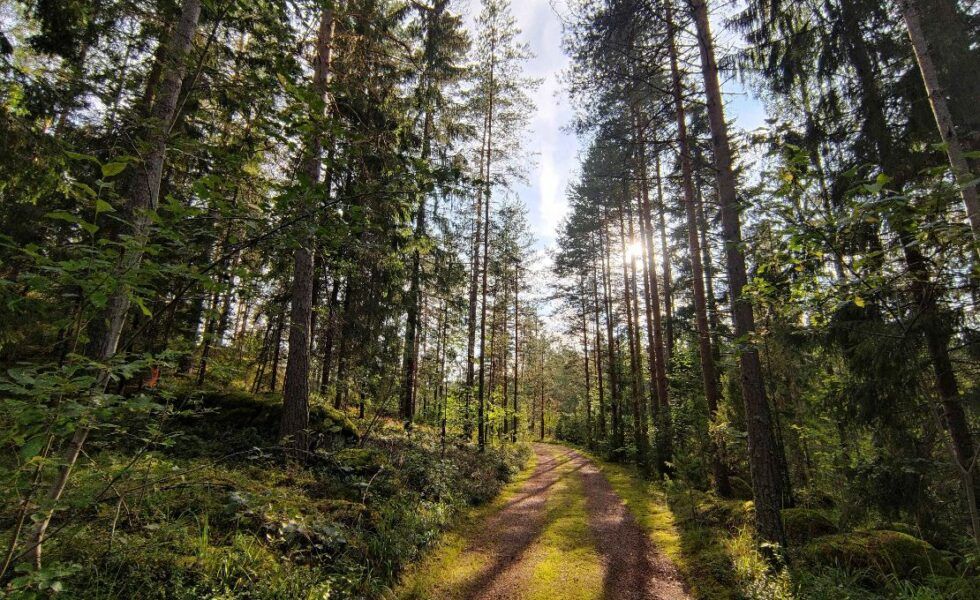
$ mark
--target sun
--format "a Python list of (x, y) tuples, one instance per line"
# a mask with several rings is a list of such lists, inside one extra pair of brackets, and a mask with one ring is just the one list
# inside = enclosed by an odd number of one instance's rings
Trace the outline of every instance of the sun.
[(643, 249), (640, 241), (635, 241), (626, 246), (626, 259), (631, 260), (642, 257)]

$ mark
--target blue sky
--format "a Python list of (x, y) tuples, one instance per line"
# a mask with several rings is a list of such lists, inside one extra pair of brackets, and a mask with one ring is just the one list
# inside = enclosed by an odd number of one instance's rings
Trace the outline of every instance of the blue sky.
[[(512, 0), (512, 11), (535, 57), (527, 64), (527, 75), (543, 80), (534, 96), (536, 111), (532, 118), (526, 144), (533, 161), (528, 171), (528, 183), (515, 185), (514, 191), (528, 206), (532, 228), (542, 249), (553, 244), (556, 230), (567, 208), (565, 196), (567, 186), (576, 175), (580, 145), (575, 135), (564, 130), (572, 121), (573, 111), (560, 80), (561, 73), (570, 62), (561, 49), (562, 24), (557, 12), (567, 14), (565, 0)], [(736, 80), (724, 83), (728, 115), (738, 129), (751, 130), (763, 124), (764, 115), (762, 104)], [(717, 21), (713, 26), (721, 44), (734, 42)], [(471, 17), (479, 12), (480, 0), (470, 0), (465, 14)]]

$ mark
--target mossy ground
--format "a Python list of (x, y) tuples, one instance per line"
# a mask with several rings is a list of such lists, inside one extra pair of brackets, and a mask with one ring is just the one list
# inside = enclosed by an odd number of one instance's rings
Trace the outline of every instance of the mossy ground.
[[(752, 536), (752, 502), (748, 500), (727, 500), (674, 483), (653, 482), (641, 476), (635, 468), (592, 458), (661, 551), (673, 560), (693, 597), (706, 600), (751, 599), (877, 600), (900, 598), (911, 600), (975, 600), (980, 598), (980, 583), (968, 565), (956, 572), (937, 551), (921, 540), (893, 532), (855, 532), (838, 534), (829, 512), (804, 509), (791, 509), (789, 516), (801, 539), (812, 538), (812, 542), (791, 552), (791, 567), (774, 572), (759, 552)], [(852, 565), (842, 564), (847, 555), (855, 559)]]
[[(311, 420), (321, 442), (316, 452), (297, 463), (276, 448), (279, 403), (273, 398), (213, 390), (176, 400), (183, 405), (198, 403), (204, 408), (155, 424), (160, 435), (138, 437), (148, 423), (128, 423), (127, 445), (95, 434), (66, 494), (66, 508), (58, 512), (52, 529), (58, 533), (45, 545), (45, 577), (57, 577), (65, 598), (84, 600), (105, 599), (190, 600), (199, 598), (264, 600), (377, 597), (468, 508), (491, 500), (529, 455), (526, 445), (491, 448), (482, 454), (469, 445), (450, 442), (443, 449), (436, 431), (417, 426), (409, 435), (398, 422), (381, 420), (362, 448), (350, 446), (358, 440), (357, 421), (335, 411), (314, 409)], [(6, 589), (17, 598), (17, 586)]]
[(511, 502), (534, 471), (537, 465), (536, 455), (532, 454), (524, 467), (493, 501), (483, 506), (472, 508), (465, 512), (455, 527), (441, 536), (423, 561), (408, 568), (400, 583), (391, 596), (400, 600), (423, 600), (457, 590), (484, 568), (490, 557), (478, 552), (466, 552), (468, 543), (482, 526), (485, 519)]

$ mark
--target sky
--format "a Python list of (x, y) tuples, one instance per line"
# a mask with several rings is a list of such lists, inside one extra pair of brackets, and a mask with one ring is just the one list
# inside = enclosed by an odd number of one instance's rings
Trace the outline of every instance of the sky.
[[(536, 109), (531, 121), (526, 145), (533, 162), (528, 171), (528, 182), (514, 185), (514, 191), (527, 205), (532, 228), (541, 250), (554, 246), (557, 229), (567, 210), (566, 188), (576, 175), (581, 145), (575, 134), (566, 130), (572, 121), (574, 113), (560, 78), (571, 59), (562, 51), (562, 23), (559, 14), (568, 15), (564, 0), (512, 0), (511, 10), (534, 56), (527, 65), (526, 75), (543, 80), (533, 97)], [(763, 125), (764, 115), (762, 103), (737, 81), (725, 81), (723, 87), (726, 97), (726, 113), (738, 129), (751, 130)], [(469, 0), (465, 15), (470, 26), (480, 9), (480, 0)], [(719, 45), (734, 43), (734, 39), (728, 39), (720, 23), (713, 23), (715, 34), (720, 37)]]

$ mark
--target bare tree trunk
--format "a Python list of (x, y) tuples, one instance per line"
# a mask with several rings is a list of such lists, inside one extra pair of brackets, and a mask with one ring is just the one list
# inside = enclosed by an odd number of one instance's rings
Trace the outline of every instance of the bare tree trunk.
[[(418, 361), (418, 339), (419, 315), (421, 300), (421, 254), (417, 247), (413, 252), (412, 265), (406, 322), (405, 342), (402, 369), (403, 374), (400, 403), (400, 416), (408, 424), (413, 420), (416, 400)], [(426, 232), (426, 189), (421, 195), (416, 215), (415, 236), (417, 241), (424, 239)], [(428, 161), (430, 153), (430, 142), (432, 123), (432, 111), (427, 107), (424, 118), (421, 157), (422, 162)]]
[[(716, 414), (720, 397), (719, 383), (711, 340), (711, 329), (709, 325), (704, 284), (704, 275), (699, 232), (700, 228), (698, 219), (691, 147), (687, 132), (685, 108), (683, 98), (682, 78), (679, 68), (676, 43), (672, 32), (668, 40), (673, 84), (672, 90), (677, 124), (679, 158), (682, 175), (682, 185), (687, 226), (688, 247), (692, 273), (692, 292), (698, 338), (698, 345), (703, 387), (709, 412), (712, 416)], [(715, 469), (716, 487), (720, 489), (727, 479), (722, 471), (716, 448), (712, 448), (712, 465)]]
[[(488, 273), (490, 218), (490, 208), (492, 192), (492, 152), (494, 105), (494, 99), (491, 92), (488, 102), (486, 127), (487, 133), (486, 147), (485, 194), (483, 221), (483, 245), (481, 293), (480, 352), (479, 381), (478, 386), (478, 445), (481, 451), (485, 448), (486, 441), (485, 422), (485, 364), (486, 354), (485, 350)], [(489, 89), (493, 90), (494, 80), (494, 64), (491, 63)]]
[(623, 443), (621, 420), (622, 391), (619, 376), (619, 369), (616, 339), (614, 333), (614, 317), (612, 297), (611, 271), (609, 254), (611, 247), (608, 229), (608, 212), (603, 216), (603, 222), (600, 237), (600, 255), (602, 259), (603, 277), (603, 292), (606, 315), (606, 326), (608, 342), (608, 361), (611, 403), (611, 422), (614, 447), (619, 448)]
[(628, 236), (625, 228), (626, 214), (626, 205), (630, 200), (626, 189), (620, 203), (619, 218), (619, 226), (622, 256), (623, 288), (627, 318), (627, 334), (629, 346), (630, 367), (632, 376), (631, 387), (632, 408), (634, 421), (634, 439), (637, 449), (637, 462), (644, 470), (648, 463), (648, 445), (642, 371), (635, 307), (636, 301), (636, 278), (635, 258), (628, 256), (627, 240), (632, 240), (632, 219), (630, 215), (630, 232)]
[(975, 242), (980, 241), (980, 202), (977, 191), (976, 183), (971, 183), (973, 179), (969, 164), (964, 154), (963, 145), (957, 133), (946, 97), (946, 93), (941, 83), (922, 24), (919, 0), (900, 0), (901, 9), (933, 114), (955, 178), (960, 186), (960, 191), (966, 210)]
[(752, 344), (755, 333), (755, 325), (752, 305), (741, 296), (747, 283), (747, 275), (743, 251), (730, 144), (725, 120), (717, 67), (705, 0), (690, 0), (695, 20), (715, 162), (719, 201), (721, 208), (722, 232), (726, 253), (729, 286), (735, 337), (741, 341), (739, 356), (742, 394), (745, 407), (757, 534), (766, 541), (785, 547), (786, 540), (780, 511), (784, 496), (772, 428), (772, 421), (763, 383), (758, 351)]
[(669, 464), (673, 460), (672, 447), (672, 429), (665, 360), (663, 328), (661, 315), (660, 294), (657, 275), (647, 171), (645, 144), (645, 125), (640, 114), (635, 116), (638, 135), (638, 162), (641, 189), (640, 202), (640, 229), (645, 251), (644, 269), (646, 276), (645, 296), (651, 384), (651, 388), (656, 391), (657, 406), (653, 410), (656, 429), (655, 436), (657, 455), (657, 468), (659, 473), (667, 473), (671, 471)]
[(665, 214), (666, 210), (664, 199), (662, 181), (660, 152), (658, 151), (655, 156), (658, 208), (659, 231), (661, 244), (664, 308), (666, 341), (665, 371), (670, 373), (675, 341), (673, 317), (673, 284)]
[(332, 285), (331, 294), (329, 303), (324, 335), (321, 372), (321, 379), (319, 389), (321, 395), (325, 395), (329, 388), (331, 375), (331, 371), (334, 340), (336, 328), (336, 314), (338, 309), (339, 285), (339, 277), (335, 276)]
[(598, 411), (599, 423), (597, 431), (600, 438), (605, 438), (606, 432), (606, 412), (604, 392), (604, 387), (602, 363), (602, 348), (603, 344), (601, 336), (600, 321), (600, 300), (598, 292), (598, 271), (595, 259), (593, 257), (592, 266), (592, 287), (594, 326), (595, 332), (594, 357), (598, 391)]
[[(178, 22), (165, 48), (158, 53), (161, 81), (152, 103), (147, 103), (148, 121), (145, 140), (148, 149), (141, 164), (136, 167), (128, 187), (129, 199), (125, 212), (131, 219), (131, 242), (123, 252), (115, 271), (120, 280), (139, 268), (150, 233), (151, 215), (157, 208), (168, 139), (181, 90), (186, 57), (192, 45), (201, 11), (201, 0), (183, 0)], [(102, 315), (93, 327), (92, 336), (86, 355), (98, 363), (105, 363), (115, 355), (130, 305), (129, 287), (121, 282), (109, 299)], [(62, 457), (62, 463), (48, 492), (46, 506), (54, 507), (60, 500), (89, 433), (89, 428), (82, 423), (75, 431)], [(46, 508), (36, 519), (29, 541), (31, 552), (36, 568), (41, 569), (42, 545), (54, 514), (54, 508)], [(103, 372), (99, 376), (96, 386), (103, 389), (109, 380), (109, 373)]]
[[(312, 228), (305, 223), (300, 226), (294, 258), (293, 280), (291, 294), (289, 344), (283, 394), (283, 406), (280, 427), (280, 439), (297, 450), (306, 451), (311, 443), (307, 430), (309, 423), (309, 382), (310, 346), (313, 306), (314, 254), (315, 243)], [(332, 45), (334, 30), (334, 10), (326, 7), (321, 14), (317, 39), (317, 55), (313, 62), (314, 71), (312, 88), (318, 98), (326, 103), (332, 56)], [(299, 171), (304, 179), (303, 184), (312, 187), (319, 183), (321, 171), (322, 142), (318, 134), (314, 132), (309, 140)], [(310, 203), (308, 190), (300, 207), (301, 211), (307, 210)]]
[(271, 367), (270, 388), (270, 392), (275, 392), (278, 379), (282, 342), (282, 335), (285, 323), (285, 308), (281, 306), (277, 318), (277, 324), (273, 345), (273, 359)]
[(520, 264), (516, 264), (515, 269), (514, 302), (514, 367), (513, 378), (514, 382), (513, 399), (513, 407), (511, 437), (512, 443), (517, 441), (519, 403), (519, 326), (520, 321), (519, 302), (520, 280)]
[[(719, 330), (719, 320), (717, 307), (714, 295), (713, 270), (708, 234), (708, 223), (705, 217), (703, 197), (699, 180), (695, 179), (697, 208), (705, 284), (705, 292), (712, 347), (712, 355), (716, 363), (720, 359)], [(710, 434), (710, 425), (716, 421), (718, 412), (718, 402), (713, 403), (708, 402), (709, 430), (709, 448), (712, 471), (715, 482), (715, 487), (719, 495), (726, 497), (730, 496), (732, 491), (725, 460), (726, 452), (723, 441), (719, 442)]]
[[(464, 396), (464, 436), (468, 441), (472, 436), (472, 425), (470, 413), (470, 407), (475, 378), (475, 353), (478, 287), (480, 280), (481, 258), (480, 251), (482, 246), (481, 242), (483, 233), (483, 200), (484, 188), (482, 184), (476, 195), (474, 236), (471, 254), (471, 267), (468, 303), (467, 338), (467, 360)], [(480, 150), (480, 179), (486, 178), (485, 167), (486, 146), (488, 141), (488, 124), (489, 114), (484, 117), (483, 139)]]
[(588, 311), (585, 298), (586, 298), (585, 290), (584, 277), (580, 275), (580, 290), (582, 309), (582, 332), (585, 393), (586, 415), (586, 446), (592, 448), (592, 416), (591, 393), (591, 386), (588, 343)]

